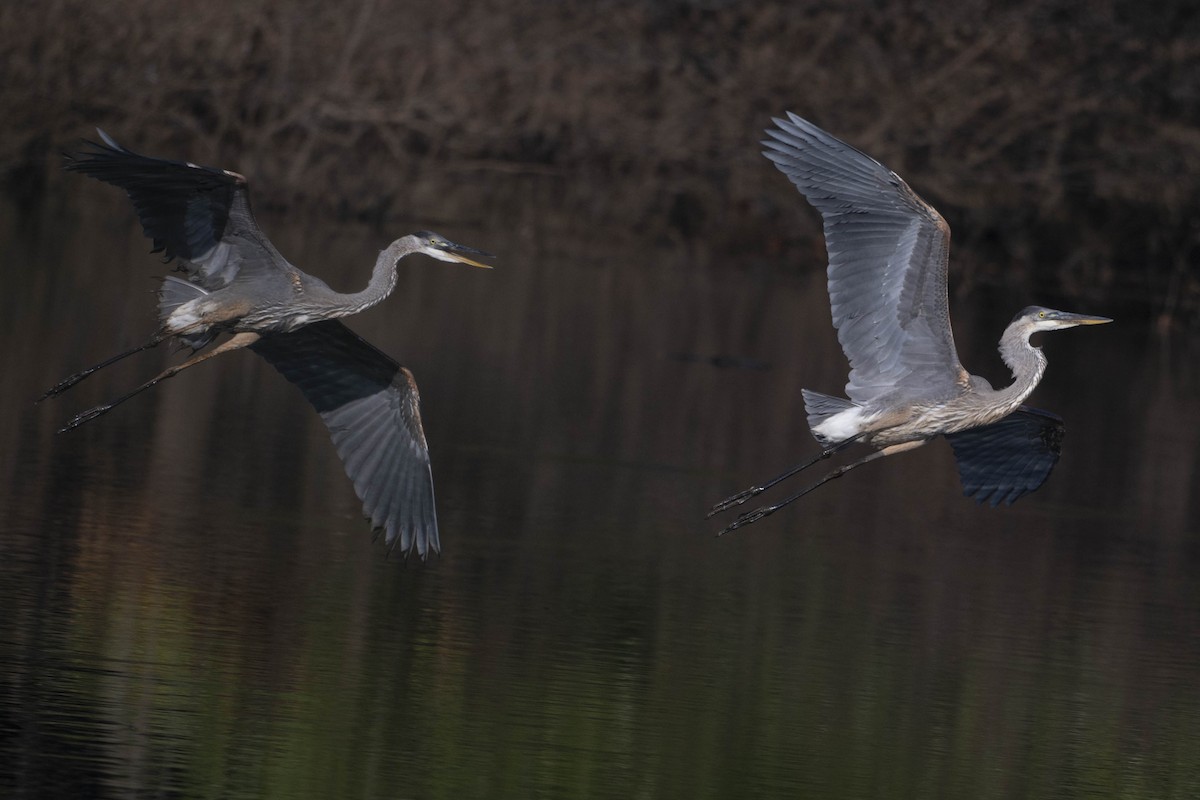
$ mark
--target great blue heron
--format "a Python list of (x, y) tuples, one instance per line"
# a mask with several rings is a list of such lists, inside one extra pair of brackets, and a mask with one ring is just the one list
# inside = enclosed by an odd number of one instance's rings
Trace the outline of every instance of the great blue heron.
[(829, 261), (828, 282), (834, 327), (851, 367), (845, 399), (807, 390), (802, 392), (811, 433), (825, 448), (818, 456), (714, 506), (708, 516), (734, 507), (856, 442), (872, 445), (877, 451), (826, 474), (822, 479), (780, 502), (740, 515), (722, 534), (765, 517), (855, 467), (878, 458), (916, 448), (938, 435), (946, 435), (954, 448), (965, 493), (980, 502), (1010, 503), (1041, 486), (1057, 460), (1064, 425), (1057, 416), (1021, 405), (1040, 380), (1046, 367), (1045, 355), (1028, 341), (1033, 333), (1112, 321), (1107, 318), (1031, 306), (1018, 313), (1001, 336), (999, 351), (1015, 382), (997, 391), (985, 379), (965, 372), (956, 353), (948, 312), (947, 277), (950, 230), (943, 218), (884, 165), (789, 111), (787, 120), (775, 119), (763, 152), (822, 215)]
[[(440, 551), (429, 456), (419, 412), (418, 390), (411, 373), (337, 321), (381, 302), (396, 286), (398, 261), (409, 254), (423, 253), (437, 259), (488, 268), (475, 259), (491, 255), (423, 230), (392, 242), (378, 256), (368, 286), (361, 292), (342, 294), (288, 262), (260, 230), (251, 212), (246, 178), (236, 172), (138, 155), (98, 130), (103, 143), (87, 142), (91, 150), (68, 157), (66, 168), (123, 188), (133, 203), (146, 235), (167, 261), (174, 259), (187, 280), (166, 275), (159, 294), (159, 328), (148, 342), (64, 379), (41, 398), (58, 395), (99, 369), (171, 339), (191, 348), (194, 355), (115, 400), (76, 415), (60, 432), (77, 427), (152, 386), (214, 356), (248, 346), (299, 388), (325, 422), (373, 527), (384, 534), (386, 546), (421, 556)], [(226, 332), (233, 336), (203, 353), (196, 353)]]

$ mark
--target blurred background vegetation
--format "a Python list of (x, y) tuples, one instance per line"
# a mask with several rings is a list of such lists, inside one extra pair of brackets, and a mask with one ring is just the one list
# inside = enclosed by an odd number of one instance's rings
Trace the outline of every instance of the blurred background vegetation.
[(1200, 328), (1200, 69), (1200, 19), (1189, 2), (1030, 0), (767, 2), (612, 0), (593, 2), (478, 0), (349, 3), (213, 0), (186, 8), (153, 0), (18, 2), (0, 6), (0, 59), (5, 77), (0, 134), (0, 177), (8, 191), (31, 205), (59, 181), (58, 153), (99, 124), (132, 149), (226, 166), (251, 176), (259, 204), (383, 223), (401, 216), (438, 219), (442, 193), (453, 193), (460, 214), (465, 193), (481, 215), (517, 201), (556, 210), (537, 219), (540, 234), (638, 242), (676, 240), (701, 252), (762, 252), (799, 271), (822, 261), (818, 219), (759, 153), (758, 139), (772, 116), (792, 109), (879, 158), (944, 213), (956, 234), (953, 292), (987, 283), (1020, 289), (1039, 301), (1065, 295), (1085, 310), (1135, 312), (1163, 327)]

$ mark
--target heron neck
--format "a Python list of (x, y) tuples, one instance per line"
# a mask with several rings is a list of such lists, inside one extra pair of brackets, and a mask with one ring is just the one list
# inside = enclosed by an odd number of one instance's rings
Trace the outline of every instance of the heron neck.
[(366, 288), (359, 292), (344, 295), (345, 315), (357, 313), (378, 304), (394, 290), (397, 282), (397, 264), (400, 259), (415, 250), (410, 236), (396, 241), (380, 252), (373, 269), (370, 280)]
[(1012, 384), (1003, 389), (996, 391), (994, 401), (1011, 411), (1023, 402), (1039, 383), (1046, 368), (1046, 359), (1040, 348), (1032, 346), (1029, 341), (1030, 331), (1027, 326), (1014, 323), (1006, 329), (1001, 339), (999, 350), (1004, 363), (1011, 369), (1014, 379)]

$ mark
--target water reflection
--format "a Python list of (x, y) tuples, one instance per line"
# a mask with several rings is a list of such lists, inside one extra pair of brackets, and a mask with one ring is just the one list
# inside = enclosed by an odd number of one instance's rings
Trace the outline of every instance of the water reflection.
[[(798, 402), (800, 386), (836, 391), (845, 380), (820, 276), (669, 248), (597, 247), (582, 261), (507, 224), (447, 233), (503, 254), (494, 274), (406, 263), (398, 294), (351, 325), (414, 370), (422, 388), (446, 553), (426, 566), (388, 561), (373, 546), (326, 432), (296, 391), (250, 354), (235, 354), (186, 373), (68, 437), (52, 433), (64, 419), (156, 371), (170, 354), (154, 353), (99, 374), (52, 404), (30, 401), (66, 373), (143, 339), (152, 323), (154, 265), (122, 204), (100, 205), (89, 202), (36, 212), (72, 223), (67, 235), (5, 215), (0, 341), (11, 380), (1, 396), (0, 585), (0, 788), (5, 796), (460, 797), (1094, 796), (1193, 797), (1199, 792), (1200, 602), (1196, 576), (1200, 431), (1194, 358), (1163, 352), (1132, 325), (1047, 341), (1050, 371), (1034, 400), (1067, 419), (1065, 455), (1045, 488), (1008, 510), (979, 509), (961, 497), (950, 449), (941, 443), (861, 470), (747, 532), (715, 541), (702, 513), (713, 501), (812, 450)], [(264, 214), (263, 224), (283, 251), (342, 291), (364, 283), (377, 248), (421, 220), (389, 231), (294, 226)], [(962, 358), (971, 370), (1003, 382), (994, 339), (1025, 298), (986, 297), (977, 306), (954, 308)], [(677, 358), (678, 353), (729, 354), (771, 366), (732, 371)]]

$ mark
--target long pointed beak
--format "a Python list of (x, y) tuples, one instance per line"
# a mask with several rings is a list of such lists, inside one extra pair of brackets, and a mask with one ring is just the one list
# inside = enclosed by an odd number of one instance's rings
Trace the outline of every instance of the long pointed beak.
[(438, 249), (454, 260), (477, 268), (492, 269), (492, 265), (480, 262), (475, 258), (495, 258), (493, 254), (477, 249), (451, 242), (447, 242)]
[(1107, 317), (1061, 312), (1061, 321), (1077, 325), (1094, 325), (1108, 323), (1114, 321)]

